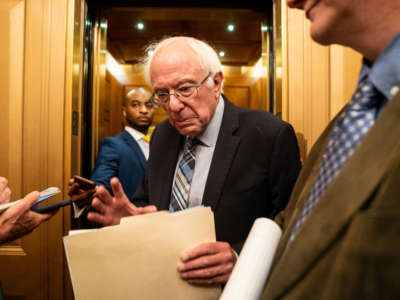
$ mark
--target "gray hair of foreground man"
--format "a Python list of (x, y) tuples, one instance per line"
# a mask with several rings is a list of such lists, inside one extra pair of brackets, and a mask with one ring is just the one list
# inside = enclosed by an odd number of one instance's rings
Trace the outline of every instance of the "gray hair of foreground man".
[(212, 88), (213, 84), (212, 78), (215, 74), (222, 71), (222, 66), (217, 54), (211, 46), (204, 42), (200, 40), (191, 37), (181, 36), (177, 36), (175, 37), (169, 37), (148, 46), (146, 50), (146, 53), (152, 52), (152, 54), (143, 59), (144, 66), (145, 78), (148, 84), (152, 85), (150, 73), (150, 68), (154, 55), (163, 47), (173, 42), (180, 40), (186, 41), (189, 46), (197, 53), (200, 67), (207, 72), (211, 72), (211, 76), (207, 79), (207, 85)]

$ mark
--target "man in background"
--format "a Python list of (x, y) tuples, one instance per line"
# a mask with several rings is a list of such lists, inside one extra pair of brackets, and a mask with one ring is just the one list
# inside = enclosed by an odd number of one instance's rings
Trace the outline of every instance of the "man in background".
[(273, 268), (261, 299), (400, 299), (400, 131), (400, 97), (399, 93), (400, 75), (400, 1), (386, 0), (364, 0), (360, 1), (340, 0), (286, 0), (289, 7), (303, 9), (307, 18), (311, 21), (311, 38), (323, 45), (340, 44), (354, 49), (363, 55), (363, 64), (360, 74), (357, 88), (351, 100), (326, 129), (313, 147), (296, 184), (287, 208), (275, 219), (282, 225), (284, 232), (278, 247)]
[(123, 116), (126, 122), (126, 126), (123, 132), (113, 137), (105, 138), (100, 144), (98, 156), (95, 167), (93, 171), (90, 179), (98, 185), (104, 185), (111, 193), (110, 180), (114, 177), (118, 177), (127, 196), (131, 199), (136, 190), (144, 171), (149, 154), (149, 139), (147, 135), (149, 127), (152, 123), (154, 110), (150, 92), (143, 88), (134, 88), (125, 96), (122, 110)]
[[(126, 124), (124, 131), (113, 137), (108, 137), (102, 140), (100, 145), (95, 167), (90, 178), (93, 181), (98, 185), (104, 185), (111, 193), (110, 180), (114, 177), (118, 177), (127, 196), (132, 199), (141, 178), (144, 172), (149, 154), (149, 139), (147, 135), (149, 127), (152, 123), (154, 110), (150, 92), (143, 88), (134, 88), (125, 96), (123, 104), (122, 111)], [(70, 188), (69, 195), (80, 193), (80, 188), (74, 179), (70, 179), (69, 184)], [(83, 210), (78, 209), (75, 214), (79, 216)]]
[[(56, 212), (56, 211), (48, 213), (37, 213), (31, 210), (31, 208), (39, 198), (39, 192), (35, 191), (28, 194), (18, 203), (8, 208), (4, 211), (0, 213), (0, 245), (4, 243), (9, 242), (22, 237), (32, 231), (42, 223), (50, 219)], [(5, 177), (0, 177), (0, 204), (4, 204), (10, 202), (11, 191), (8, 186), (8, 181)]]
[(154, 98), (168, 114), (169, 119), (159, 124), (152, 135), (150, 156), (145, 174), (131, 204), (115, 177), (111, 182), (115, 197), (111, 197), (103, 187), (97, 187), (97, 197), (92, 200), (92, 207), (97, 211), (88, 213), (88, 220), (105, 225), (119, 224), (121, 217), (162, 210), (177, 211), (201, 205), (210, 206), (214, 213), (217, 242), (201, 244), (182, 253), (178, 268), (181, 277), (190, 283), (208, 285), (227, 282), (236, 260), (235, 250), (238, 254), (255, 219), (259, 217), (272, 218), (285, 207), (300, 168), (300, 161), (296, 137), (291, 126), (265, 111), (258, 111), (237, 107), (222, 95), (223, 72), (218, 56), (209, 45), (194, 38), (186, 37), (173, 37), (162, 41), (154, 46), (154, 51), (146, 67), (147, 73), (154, 90)]

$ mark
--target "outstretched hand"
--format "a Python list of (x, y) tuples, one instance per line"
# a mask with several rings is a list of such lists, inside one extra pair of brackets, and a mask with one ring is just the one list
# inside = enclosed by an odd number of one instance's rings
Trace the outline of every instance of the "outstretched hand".
[(131, 203), (127, 197), (117, 177), (113, 177), (110, 182), (114, 197), (110, 195), (110, 194), (104, 186), (96, 186), (96, 195), (92, 201), (92, 207), (96, 212), (89, 212), (87, 217), (89, 221), (104, 225), (102, 226), (116, 225), (120, 223), (121, 218), (128, 216), (133, 216), (143, 214), (156, 212), (157, 210), (156, 206), (151, 205), (143, 207), (138, 207)]

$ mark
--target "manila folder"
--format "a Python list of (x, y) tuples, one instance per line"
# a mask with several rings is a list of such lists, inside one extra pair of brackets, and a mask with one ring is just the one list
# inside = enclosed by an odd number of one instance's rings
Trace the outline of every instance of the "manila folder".
[(75, 297), (76, 300), (87, 300), (94, 299), (98, 300), (153, 299), (200, 300), (218, 299), (221, 291), (219, 286), (210, 287), (191, 285), (181, 279), (177, 271), (177, 265), (181, 254), (184, 250), (195, 246), (200, 243), (215, 241), (215, 234), (213, 214), (210, 208), (200, 207), (172, 214), (163, 211), (156, 213), (131, 217), (122, 219), (121, 225), (113, 226), (75, 235), (64, 237), (64, 244)]

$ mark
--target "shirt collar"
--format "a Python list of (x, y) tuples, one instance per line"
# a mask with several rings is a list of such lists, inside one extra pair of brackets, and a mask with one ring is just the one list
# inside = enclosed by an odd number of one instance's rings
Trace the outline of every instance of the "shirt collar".
[(134, 138), (134, 140), (138, 141), (144, 137), (144, 134), (137, 130), (131, 127), (127, 126), (125, 126), (125, 130)]
[(393, 88), (400, 85), (400, 33), (398, 33), (392, 41), (388, 44), (384, 50), (377, 59), (372, 65), (367, 61), (363, 58), (363, 64), (359, 78), (359, 83), (367, 75), (371, 81), (374, 85), (389, 101), (393, 96), (391, 92)]
[(224, 101), (221, 95), (220, 95), (216, 109), (209, 124), (203, 133), (197, 137), (202, 143), (204, 145), (210, 147), (214, 146), (216, 143), (220, 129), (222, 121), (224, 109)]

